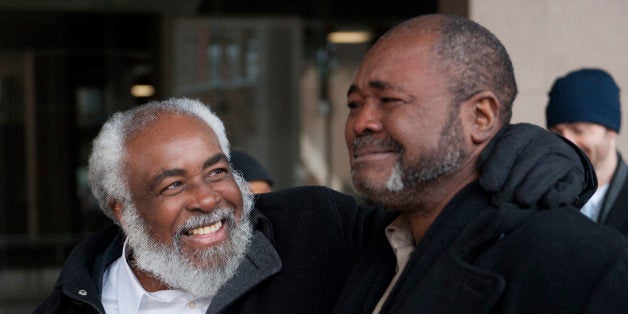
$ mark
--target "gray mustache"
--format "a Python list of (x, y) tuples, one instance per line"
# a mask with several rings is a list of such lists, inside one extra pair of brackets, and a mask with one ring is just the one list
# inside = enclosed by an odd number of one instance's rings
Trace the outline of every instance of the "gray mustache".
[(381, 138), (377, 138), (372, 135), (366, 135), (356, 138), (353, 142), (353, 149), (354, 151), (361, 147), (365, 145), (373, 146), (377, 146), (389, 148), (397, 152), (403, 152), (403, 146), (390, 137)]

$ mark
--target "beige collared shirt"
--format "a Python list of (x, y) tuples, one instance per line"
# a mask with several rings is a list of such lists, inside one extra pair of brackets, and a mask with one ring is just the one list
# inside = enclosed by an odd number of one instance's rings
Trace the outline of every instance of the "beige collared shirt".
[(415, 248), (415, 243), (413, 238), (409, 219), (404, 215), (400, 215), (386, 227), (385, 232), (387, 238), (394, 252), (397, 261), (396, 272), (392, 280), (373, 311), (373, 313), (379, 313), (382, 307), (396, 283), (400, 275), (403, 271), (411, 255)]

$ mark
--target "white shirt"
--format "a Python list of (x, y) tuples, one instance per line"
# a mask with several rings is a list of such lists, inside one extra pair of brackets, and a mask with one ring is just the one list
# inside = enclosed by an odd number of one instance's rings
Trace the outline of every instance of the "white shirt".
[(598, 188), (594, 194), (581, 209), (581, 213), (588, 217), (594, 221), (599, 223), (599, 218), (601, 211), (604, 199), (609, 187), (609, 184), (607, 184)]
[(129, 254), (127, 247), (127, 242), (125, 241), (123, 249), (123, 255), (108, 266), (103, 277), (103, 289), (101, 298), (105, 310), (107, 314), (116, 313), (131, 314), (140, 313), (169, 313), (205, 313), (211, 302), (211, 298), (198, 298), (191, 294), (180, 290), (164, 290), (153, 292), (147, 292), (141, 285), (128, 264), (126, 259)]

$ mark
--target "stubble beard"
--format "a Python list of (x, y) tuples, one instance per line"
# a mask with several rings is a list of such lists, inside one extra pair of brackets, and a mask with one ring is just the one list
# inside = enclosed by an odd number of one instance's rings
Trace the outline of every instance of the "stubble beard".
[[(385, 185), (380, 182), (371, 180), (353, 180), (354, 186), (358, 192), (380, 205), (392, 209), (411, 210), (421, 208), (420, 204), (426, 200), (435, 197), (434, 193), (438, 193), (439, 186), (438, 182), (458, 169), (461, 163), (467, 156), (463, 146), (464, 142), (462, 128), (455, 110), (451, 112), (441, 132), (438, 147), (430, 152), (426, 152), (414, 160), (409, 162), (404, 161), (403, 156), (404, 152), (402, 146), (391, 138), (385, 139), (382, 143), (390, 143), (390, 147), (397, 147), (398, 160), (393, 167)], [(368, 142), (370, 139), (359, 139), (363, 142)]]

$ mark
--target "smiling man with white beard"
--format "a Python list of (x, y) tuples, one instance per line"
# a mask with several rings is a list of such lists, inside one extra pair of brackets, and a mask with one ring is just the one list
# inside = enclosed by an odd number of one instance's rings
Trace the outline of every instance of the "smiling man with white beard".
[[(114, 115), (107, 122), (94, 142), (89, 162), (90, 185), (104, 213), (118, 225), (108, 228), (83, 242), (72, 253), (57, 285), (62, 294), (53, 293), (35, 312), (72, 312), (77, 306), (80, 312), (135, 313), (145, 311), (204, 313), (216, 294), (234, 275), (243, 262), (245, 254), (251, 242), (257, 244), (248, 260), (262, 270), (253, 273), (261, 278), (276, 271), (280, 266), (274, 255), (269, 256), (270, 264), (258, 261), (256, 249), (269, 250), (270, 243), (254, 236), (250, 217), (253, 206), (253, 198), (244, 179), (237, 173), (231, 173), (229, 161), (229, 145), (222, 122), (202, 103), (186, 99), (172, 99), (168, 101), (152, 103)], [(93, 276), (92, 271), (96, 271), (99, 275)]]
[[(144, 125), (143, 129), (126, 138), (126, 171), (131, 194), (131, 201), (111, 201), (113, 210), (127, 236), (128, 245), (133, 253), (133, 262), (131, 266), (142, 283), (142, 277), (149, 284), (155, 284), (157, 288), (174, 287), (202, 297), (213, 296), (224, 283), (233, 275), (241, 260), (251, 237), (251, 224), (247, 217), (252, 208), (251, 196), (247, 189), (245, 180), (236, 174), (230, 174), (228, 160), (218, 142), (227, 143), (224, 134), (211, 136), (218, 127), (189, 116), (169, 113), (159, 113), (160, 109), (148, 108), (140, 110), (146, 112), (127, 122), (136, 129)], [(115, 170), (97, 166), (104, 164), (98, 160), (91, 160), (92, 186), (97, 187)], [(106, 156), (98, 151), (112, 151), (109, 139), (103, 136), (95, 142), (93, 157)], [(163, 132), (171, 127), (178, 132)], [(160, 119), (154, 120), (158, 113)], [(159, 279), (156, 283), (152, 277)]]

